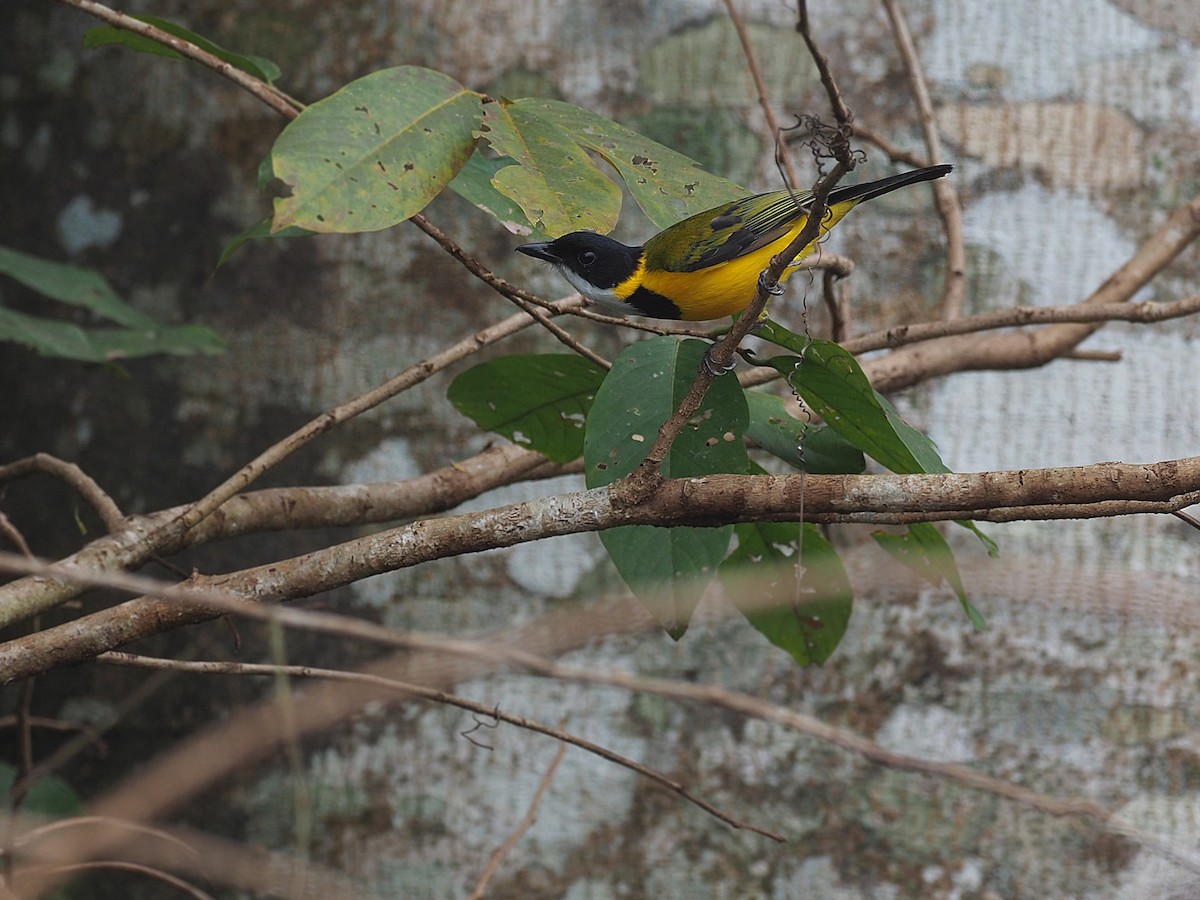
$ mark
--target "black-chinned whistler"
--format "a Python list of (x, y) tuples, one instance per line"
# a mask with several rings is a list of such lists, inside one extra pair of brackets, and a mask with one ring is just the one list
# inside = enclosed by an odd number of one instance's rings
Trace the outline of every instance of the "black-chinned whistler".
[[(731, 315), (745, 309), (755, 297), (759, 277), (773, 256), (785, 248), (804, 227), (812, 202), (812, 192), (773, 191), (743, 198), (692, 216), (670, 226), (639, 246), (630, 246), (591, 231), (572, 232), (549, 242), (525, 244), (515, 249), (552, 264), (580, 294), (609, 311), (664, 319), (707, 320)], [(953, 170), (951, 165), (938, 165), (905, 172), (873, 182), (836, 188), (830, 194), (819, 237), (799, 252), (796, 262), (811, 254), (818, 241), (858, 204), (905, 186), (941, 178)], [(784, 279), (795, 269), (788, 267)]]

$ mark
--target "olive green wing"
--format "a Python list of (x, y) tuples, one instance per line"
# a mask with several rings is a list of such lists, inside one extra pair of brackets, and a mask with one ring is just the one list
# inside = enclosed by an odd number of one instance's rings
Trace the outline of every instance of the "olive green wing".
[(809, 209), (812, 193), (778, 191), (743, 198), (682, 220), (650, 239), (644, 246), (644, 256), (647, 266), (653, 269), (675, 272), (692, 272), (736, 258), (775, 241), (788, 231)]

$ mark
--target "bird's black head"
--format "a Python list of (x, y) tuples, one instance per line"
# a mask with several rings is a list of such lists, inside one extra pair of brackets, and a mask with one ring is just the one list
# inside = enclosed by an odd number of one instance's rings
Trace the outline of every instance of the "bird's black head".
[(589, 295), (583, 284), (606, 293), (629, 278), (637, 269), (641, 251), (641, 247), (630, 247), (604, 235), (586, 231), (580, 231), (567, 234), (551, 242), (526, 244), (515, 249), (527, 255), (550, 262), (558, 268), (571, 283), (585, 295)]

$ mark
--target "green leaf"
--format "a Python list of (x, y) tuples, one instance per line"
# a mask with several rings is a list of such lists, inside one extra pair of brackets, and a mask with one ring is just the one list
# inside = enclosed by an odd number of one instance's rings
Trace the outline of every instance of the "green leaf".
[(621, 191), (613, 181), (602, 173), (583, 148), (563, 129), (516, 104), (498, 102), (485, 105), (481, 135), (496, 153), (514, 160), (518, 164), (499, 168), (492, 180), (499, 193), (520, 205), (531, 223), (547, 233), (558, 234), (584, 229), (608, 232), (616, 225), (621, 206)]
[(929, 582), (936, 585), (943, 579), (950, 584), (972, 624), (978, 632), (986, 629), (986, 620), (968, 599), (953, 553), (945, 539), (932, 523), (925, 522), (910, 525), (904, 534), (876, 531), (871, 534), (875, 541), (895, 558)]
[(317, 232), (351, 233), (381, 230), (401, 222), (423, 209), (458, 173), (472, 153), (481, 116), (481, 98), (442, 73), (420, 67), (402, 66), (373, 73), (350, 83), (326, 99), (310, 105), (282, 131), (272, 150), (272, 170), (290, 189), (290, 196), (275, 199), (274, 232), (296, 225)]
[(109, 362), (120, 359), (163, 353), (176, 355), (213, 354), (224, 352), (224, 343), (212, 330), (198, 325), (174, 326), (165, 327), (156, 325), (151, 329), (84, 328), (69, 322), (38, 317), (0, 307), (0, 339), (22, 344), (44, 355), (90, 362)]
[(984, 546), (989, 557), (997, 560), (1000, 556), (999, 546), (997, 542), (981, 530), (977, 524), (973, 521), (967, 520), (955, 520), (955, 524), (965, 528), (973, 533)]
[(225, 352), (225, 344), (217, 334), (207, 327), (199, 325), (182, 325), (178, 326), (157, 326), (151, 330), (97, 328), (88, 330), (91, 341), (106, 361), (156, 354), (185, 355), (205, 354), (216, 355)]
[(901, 474), (910, 474), (922, 471), (921, 465), (895, 429), (874, 390), (854, 357), (834, 342), (812, 338), (801, 357), (775, 357), (767, 362), (785, 375), (789, 384), (798, 394), (828, 425), (891, 471)]
[(601, 367), (576, 354), (506, 355), (478, 365), (457, 376), (448, 390), (448, 397), (457, 410), (475, 421), (481, 428), (501, 434), (517, 444), (539, 452), (556, 462), (569, 462), (583, 453), (585, 418), (606, 373)]
[[(709, 343), (661, 337), (638, 342), (620, 354), (596, 395), (585, 429), (584, 455), (587, 486), (605, 486), (631, 473), (647, 454), (660, 428), (689, 389)], [(685, 632), (696, 602), (727, 552), (732, 526), (716, 528), (630, 526), (602, 531), (601, 537), (620, 574), (675, 640)], [(750, 465), (742, 438), (749, 419), (744, 394), (734, 377), (714, 381), (697, 416), (685, 427), (662, 465), (667, 477), (687, 477), (722, 472), (745, 473)]]
[[(876, 397), (897, 434), (916, 460), (920, 467), (919, 472), (934, 474), (945, 474), (953, 471), (945, 465), (937, 451), (936, 445), (928, 436), (914, 428), (902, 418), (891, 403), (882, 395), (876, 392)], [(955, 524), (972, 532), (984, 546), (990, 558), (999, 558), (999, 548), (996, 542), (982, 531), (974, 521), (955, 519)]]
[(49, 298), (87, 309), (122, 325), (139, 328), (153, 328), (156, 324), (152, 318), (131, 306), (121, 299), (102, 276), (93, 270), (39, 258), (5, 247), (0, 247), (0, 273), (6, 274), (28, 287)]
[(223, 250), (216, 264), (216, 268), (221, 268), (248, 240), (263, 238), (286, 238), (312, 236), (315, 232), (296, 226), (292, 226), (275, 232), (271, 231), (272, 217), (268, 216), (250, 226), (230, 241)]
[[(272, 83), (281, 76), (281, 71), (275, 63), (260, 56), (241, 54), (226, 50), (192, 31), (167, 20), (155, 17), (135, 15), (131, 17), (189, 42), (241, 70), (268, 83)], [(110, 45), (120, 45), (136, 51), (176, 59), (185, 59), (177, 51), (153, 39), (122, 29), (110, 26), (101, 26), (90, 29), (84, 36), (83, 48), (92, 48)]]
[(92, 345), (84, 329), (71, 323), (37, 317), (0, 307), (0, 340), (12, 341), (29, 347), (44, 355), (84, 361), (104, 361), (102, 357)]
[(873, 391), (876, 400), (897, 436), (908, 450), (917, 465), (916, 472), (931, 474), (946, 474), (952, 472), (942, 460), (932, 439), (906, 422), (886, 397), (876, 391)]
[[(22, 808), (32, 813), (54, 818), (62, 818), (80, 813), (83, 807), (82, 800), (69, 783), (57, 776), (49, 775), (38, 779), (30, 786)], [(15, 782), (17, 771), (11, 764), (0, 762), (0, 794), (8, 796)]]
[(120, 328), (86, 328), (72, 322), (38, 316), (0, 307), (0, 339), (23, 344), (45, 355), (91, 362), (105, 362), (117, 359), (161, 353), (182, 354), (223, 352), (223, 342), (212, 330), (201, 326), (163, 326), (119, 297), (104, 278), (95, 271), (39, 258), (0, 246), (0, 271), (48, 298), (83, 308), (126, 327)]
[[(804, 401), (832, 428), (890, 470), (899, 474), (934, 474), (951, 472), (940, 457), (932, 440), (906, 423), (887, 399), (874, 390), (854, 357), (835, 343), (798, 336), (769, 321), (759, 333), (776, 344), (800, 351), (801, 357), (776, 357), (768, 362), (787, 377), (788, 382)], [(998, 546), (972, 522), (960, 520), (956, 523), (972, 531), (986, 547), (990, 556), (998, 557)], [(957, 579), (957, 568), (950, 550), (938, 532), (930, 526), (935, 537), (926, 537), (931, 544), (941, 542)], [(971, 609), (964, 592), (959, 592), (960, 600), (971, 616)], [(962, 590), (959, 582), (955, 592)]]
[[(761, 522), (735, 525), (737, 547), (719, 569), (729, 595), (753, 627), (803, 665), (825, 663), (845, 634), (852, 611), (853, 591), (836, 550), (813, 524)], [(797, 544), (801, 551), (797, 560)]]
[(535, 114), (565, 131), (572, 139), (600, 156), (617, 171), (650, 221), (659, 228), (664, 228), (688, 216), (752, 193), (741, 185), (705, 171), (695, 160), (602, 116), (569, 103), (548, 99), (529, 98), (516, 101), (511, 108)]
[(448, 186), (460, 196), (497, 220), (510, 233), (525, 236), (547, 237), (529, 221), (520, 205), (500, 192), (493, 183), (493, 178), (499, 170), (514, 165), (513, 160), (506, 158), (490, 158), (476, 151)]
[(815, 426), (795, 418), (789, 413), (784, 398), (759, 391), (746, 391), (750, 420), (746, 435), (761, 448), (797, 468), (815, 474), (849, 474), (862, 472), (866, 466), (863, 452), (827, 426)]

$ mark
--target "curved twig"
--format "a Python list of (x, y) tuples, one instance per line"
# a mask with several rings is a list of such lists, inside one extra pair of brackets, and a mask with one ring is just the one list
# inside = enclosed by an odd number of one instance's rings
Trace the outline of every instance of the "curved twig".
[[(953, 184), (947, 179), (938, 179), (931, 185), (947, 242), (947, 251), (945, 285), (940, 305), (943, 319), (954, 319), (962, 317), (966, 286), (966, 252), (961, 209)], [(907, 72), (913, 98), (917, 107), (930, 164), (940, 164), (943, 160), (933, 105), (916, 46), (903, 11), (894, 0), (882, 0), (896, 37), (896, 43)]]
[(785, 840), (781, 835), (738, 819), (692, 794), (684, 785), (661, 772), (565, 730), (451, 693), (374, 674), (296, 665), (276, 665), (215, 661), (183, 661), (107, 651), (94, 659), (98, 663), (124, 667), (206, 674), (270, 676), (284, 675), (296, 678), (356, 683), (383, 688), (388, 691), (458, 708), (558, 740), (626, 768), (656, 783), (736, 829), (749, 830), (781, 842)]
[[(450, 639), (393, 630), (371, 623), (325, 613), (234, 602), (240, 613), (259, 619), (269, 619), (288, 626), (367, 641), (407, 652), (370, 669), (372, 675), (399, 668), (408, 674), (404, 681), (419, 680), (433, 689), (510, 668), (563, 681), (611, 686), (688, 702), (717, 706), (744, 716), (770, 721), (891, 768), (950, 780), (970, 789), (982, 791), (1049, 815), (1079, 817), (1131, 837), (1147, 848), (1196, 869), (1196, 861), (1170, 850), (1162, 842), (1118, 820), (1107, 806), (1086, 798), (1049, 796), (960, 764), (935, 761), (890, 751), (865, 737), (798, 712), (722, 686), (587, 669), (555, 662), (554, 658), (584, 639), (604, 633), (628, 633), (638, 625), (619, 607), (600, 617), (591, 612), (553, 615), (531, 627), (481, 640)], [(233, 771), (260, 758), (281, 740), (280, 716), (270, 700), (238, 712), (156, 760), (96, 804), (96, 813), (141, 820), (157, 817)], [(335, 696), (330, 689), (309, 691), (305, 702), (297, 704), (299, 733), (307, 734), (330, 726), (382, 694), (359, 684), (359, 690)], [(107, 852), (112, 838), (106, 836), (81, 849), (91, 853)]]
[(59, 479), (76, 491), (95, 511), (108, 531), (112, 532), (118, 529), (126, 517), (117, 505), (98, 483), (75, 464), (60, 459), (48, 453), (40, 452), (4, 465), (0, 465), (0, 483), (25, 477), (34, 474), (46, 474)]

